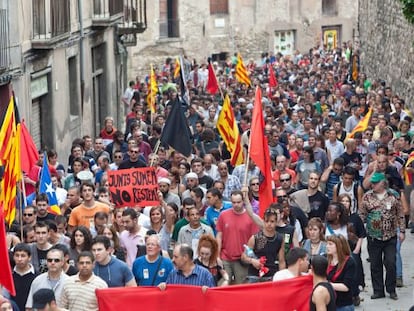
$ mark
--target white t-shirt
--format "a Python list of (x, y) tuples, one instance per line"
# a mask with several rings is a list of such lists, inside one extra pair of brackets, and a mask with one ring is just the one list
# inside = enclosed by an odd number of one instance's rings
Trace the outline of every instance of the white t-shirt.
[(284, 270), (277, 271), (273, 277), (273, 281), (279, 281), (289, 279), (296, 277), (295, 275), (291, 273), (291, 271), (287, 269), (282, 269)]

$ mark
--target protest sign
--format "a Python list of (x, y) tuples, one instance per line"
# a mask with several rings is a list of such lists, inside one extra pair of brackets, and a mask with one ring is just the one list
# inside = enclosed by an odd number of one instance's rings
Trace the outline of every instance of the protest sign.
[(144, 207), (147, 206), (154, 206), (159, 205), (158, 194), (158, 186), (157, 177), (155, 172), (155, 168), (151, 167), (145, 168), (135, 168), (123, 170), (112, 171), (108, 171), (108, 179), (111, 202), (117, 207), (140, 206)]

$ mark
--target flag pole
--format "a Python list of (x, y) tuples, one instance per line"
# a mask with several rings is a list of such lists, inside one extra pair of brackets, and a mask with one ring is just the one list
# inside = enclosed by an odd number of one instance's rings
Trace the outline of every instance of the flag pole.
[[(156, 155), (160, 146), (161, 143), (160, 139), (158, 139), (154, 149), (153, 154), (155, 154)], [(150, 163), (150, 167), (154, 167), (153, 166), (155, 160), (154, 157), (153, 157)]]
[[(153, 65), (151, 62), (150, 67), (151, 65), (150, 76), (150, 108), (150, 118), (151, 126), (153, 123), (153, 104), (155, 107), (155, 100), (153, 96), (152, 81), (153, 71)], [(155, 76), (155, 71), (154, 74)]]
[(21, 173), (22, 177), (21, 188), (22, 188), (20, 194), (21, 198), (21, 202), (19, 212), (20, 233), (21, 239), (22, 243), (24, 241), (23, 232), (23, 206), (26, 207), (27, 205), (26, 198), (25, 183), (23, 173)]

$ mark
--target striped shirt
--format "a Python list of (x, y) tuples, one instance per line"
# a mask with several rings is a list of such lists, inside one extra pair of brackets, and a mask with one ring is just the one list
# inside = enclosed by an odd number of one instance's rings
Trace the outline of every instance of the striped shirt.
[(101, 278), (93, 274), (87, 281), (81, 281), (79, 278), (79, 274), (70, 277), (65, 281), (64, 285), (61, 299), (61, 303), (62, 307), (70, 310), (85, 311), (99, 311), (98, 307), (97, 298), (95, 294), (95, 290), (98, 289), (106, 288), (109, 286)]
[(186, 276), (183, 274), (181, 270), (174, 269), (174, 270), (170, 272), (166, 281), (167, 284), (174, 284), (187, 285), (202, 286), (215, 287), (215, 283), (213, 277), (210, 272), (206, 269), (196, 264), (190, 275)]

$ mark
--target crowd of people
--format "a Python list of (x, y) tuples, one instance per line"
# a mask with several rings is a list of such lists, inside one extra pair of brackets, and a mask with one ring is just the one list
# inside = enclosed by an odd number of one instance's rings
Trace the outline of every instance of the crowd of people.
[[(89, 135), (74, 139), (67, 164), (51, 149), (46, 153), (61, 214), (51, 213), (48, 197), (39, 191), (39, 179), (44, 153), (39, 151), (39, 162), (24, 176), (27, 205), (9, 229), (7, 239), (17, 296), (2, 295), (0, 310), (98, 310), (95, 289), (111, 287), (156, 286), (167, 291), (169, 284), (199, 285), (205, 290), (210, 287), (281, 280), (300, 276), (313, 270), (315, 285), (310, 301), (311, 310), (352, 310), (360, 304), (359, 292), (366, 286), (364, 273), (371, 273), (373, 291), (371, 299), (384, 298), (386, 291), (391, 299), (398, 300), (396, 288), (404, 286), (400, 249), (409, 226), (414, 194), (403, 178), (410, 182), (414, 171), (409, 157), (413, 149), (414, 123), (404, 101), (382, 80), (370, 80), (352, 64), (351, 58), (357, 54), (349, 42), (334, 50), (314, 48), (307, 53), (287, 56), (264, 53), (259, 61), (249, 60), (246, 65), (252, 84), (248, 86), (237, 81), (235, 74), (236, 56), (213, 64), (221, 92), (229, 95), (247, 158), (252, 112), (255, 102), (255, 86), (260, 87), (264, 95), (262, 100), (265, 128), (272, 165), (273, 204), (261, 208), (259, 190), (263, 177), (254, 161), (232, 167), (231, 156), (216, 127), (223, 99), (220, 95), (211, 95), (206, 92), (208, 77), (207, 63), (184, 59), (183, 65), (188, 91), (185, 114), (191, 132), (192, 153), (189, 158), (159, 141), (168, 114), (180, 93), (180, 85), (174, 78), (174, 62), (170, 58), (156, 70), (159, 91), (153, 113), (147, 103), (148, 84), (139, 79), (130, 82), (119, 104), (126, 108), (125, 131), (117, 129), (113, 117), (106, 117), (103, 130), (94, 139)], [(154, 166), (158, 182), (159, 205), (116, 208), (111, 200), (107, 171)], [(361, 259), (362, 243), (366, 238), (371, 271), (364, 271)], [(372, 114), (366, 127), (350, 135), (368, 113)], [(269, 74), (274, 74), (278, 85), (269, 85)]]

